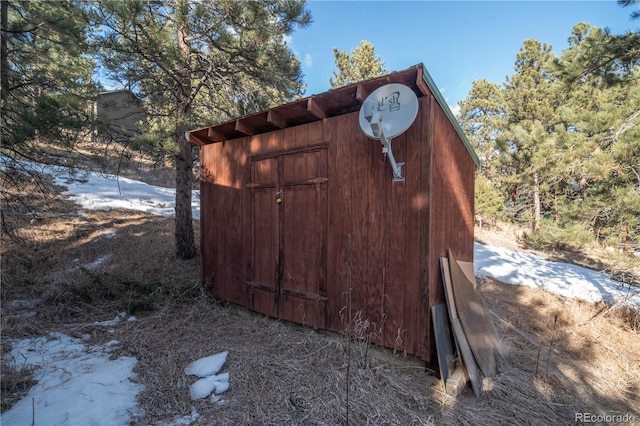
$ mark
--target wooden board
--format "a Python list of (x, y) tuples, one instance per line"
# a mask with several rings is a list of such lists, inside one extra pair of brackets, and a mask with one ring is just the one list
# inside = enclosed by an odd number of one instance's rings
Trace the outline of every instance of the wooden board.
[(475, 272), (474, 267), (472, 262), (466, 262), (458, 260), (457, 259), (457, 263), (460, 268), (467, 279), (473, 284), (473, 288), (477, 288), (477, 284), (475, 278)]
[(481, 300), (475, 291), (473, 284), (469, 281), (451, 253), (448, 249), (450, 271), (451, 275), (454, 299), (458, 316), (466, 337), (477, 362), (484, 375), (488, 377), (492, 377), (496, 375), (495, 339), (486, 310)]
[(462, 375), (457, 368), (450, 380), (451, 384), (447, 384), (448, 388), (458, 391), (464, 387), (467, 382), (471, 382), (472, 388), (477, 398), (480, 394), (480, 382), (479, 369), (471, 351), (461, 326), (457, 327), (458, 331), (453, 328), (454, 321), (459, 324), (453, 293), (448, 258), (440, 257), (442, 279), (444, 286), (445, 297), (449, 311), (454, 338), (454, 342), (459, 363), (462, 368)]
[(447, 388), (448, 379), (452, 374), (454, 370), (456, 357), (454, 352), (451, 334), (451, 329), (446, 304), (442, 303), (431, 307), (431, 312), (435, 337), (436, 349), (442, 384), (447, 394), (451, 394), (453, 390)]
[(459, 348), (462, 361), (466, 370), (472, 386), (472, 388), (476, 397), (480, 397), (480, 386), (481, 380), (480, 375), (480, 371), (472, 352), (461, 325), (459, 318), (453, 318), (451, 321), (452, 328)]
[(451, 279), (449, 263), (448, 259), (444, 257), (440, 257), (441, 270), (442, 278), (445, 291), (445, 298), (449, 312), (450, 318), (458, 318), (458, 316), (453, 295), (453, 289)]
[(448, 395), (453, 396), (457, 395), (466, 385), (469, 381), (462, 363), (458, 363), (457, 367), (451, 373), (446, 383), (445, 390)]

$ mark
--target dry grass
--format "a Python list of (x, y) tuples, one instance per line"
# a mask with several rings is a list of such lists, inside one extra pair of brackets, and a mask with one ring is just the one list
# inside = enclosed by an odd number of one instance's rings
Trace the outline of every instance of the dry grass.
[(640, 331), (637, 327), (639, 314), (622, 309), (615, 309), (602, 316), (607, 307), (603, 304), (596, 304), (567, 299), (544, 291), (521, 286), (507, 285), (491, 279), (483, 279), (480, 286), (482, 294), (490, 306), (515, 327), (523, 331), (534, 341), (540, 343), (539, 348), (528, 345), (507, 327), (499, 325), (508, 359), (521, 372), (532, 376), (551, 387), (556, 395), (560, 391), (568, 393), (581, 412), (592, 411), (634, 413), (640, 422)]
[[(194, 424), (279, 424), (332, 425), (349, 424), (401, 425), (420, 424), (537, 424), (574, 424), (575, 412), (633, 413), (640, 422), (640, 340), (637, 314), (613, 311), (600, 315), (603, 307), (566, 299), (526, 287), (510, 286), (484, 279), (479, 285), (488, 307), (539, 344), (530, 345), (504, 324), (497, 324), (505, 350), (497, 377), (483, 382), (484, 394), (477, 400), (468, 389), (456, 398), (447, 397), (429, 367), (360, 341), (351, 341), (351, 359), (346, 336), (326, 334), (278, 321), (211, 299), (197, 282), (198, 260), (180, 261), (173, 258), (173, 220), (129, 211), (75, 213), (80, 208), (55, 195), (38, 206), (37, 218), (13, 204), (4, 210), (12, 231), (2, 235), (2, 314), (3, 352), (8, 339), (59, 331), (73, 335), (90, 334), (97, 344), (116, 338), (121, 342), (117, 354), (137, 356), (137, 377), (146, 387), (139, 400), (147, 415), (136, 424), (149, 425), (190, 414), (194, 407), (200, 415)], [(223, 395), (224, 405), (189, 400), (188, 386), (196, 379), (184, 375), (183, 368), (194, 359), (226, 350), (230, 352), (223, 370), (230, 372), (231, 388)], [(31, 386), (29, 371), (12, 371), (2, 366), (2, 410), (7, 408)], [(138, 321), (119, 323), (111, 334), (107, 328), (94, 325), (94, 321), (111, 320), (121, 311), (135, 312)], [(346, 400), (347, 381), (349, 385), (349, 406)]]

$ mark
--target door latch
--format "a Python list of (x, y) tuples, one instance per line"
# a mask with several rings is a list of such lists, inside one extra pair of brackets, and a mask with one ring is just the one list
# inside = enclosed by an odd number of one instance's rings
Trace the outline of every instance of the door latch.
[(278, 191), (276, 192), (276, 196), (275, 198), (277, 203), (282, 203), (283, 200), (282, 191)]

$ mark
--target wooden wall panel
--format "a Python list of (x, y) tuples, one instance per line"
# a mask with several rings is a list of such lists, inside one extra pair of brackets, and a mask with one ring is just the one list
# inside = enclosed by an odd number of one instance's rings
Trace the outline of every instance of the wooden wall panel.
[(352, 236), (353, 270), (352, 315), (361, 322), (357, 324), (363, 338), (370, 337), (374, 343), (383, 344), (383, 338), (378, 331), (383, 326), (382, 289), (384, 266), (381, 249), (383, 229), (379, 221), (382, 207), (380, 196), (380, 186), (383, 166), (380, 143), (367, 137), (361, 131), (358, 120), (358, 113), (347, 114), (349, 121), (345, 126), (346, 132), (340, 132), (341, 139), (337, 142), (347, 145), (349, 151), (342, 167), (348, 168), (351, 175), (350, 180), (349, 197), (344, 204), (349, 206), (350, 232)]
[(321, 251), (325, 246), (322, 240), (325, 236), (326, 206), (326, 192), (327, 186), (326, 177), (326, 148), (308, 152), (285, 155), (280, 158), (282, 172), (283, 198), (282, 206), (284, 216), (283, 241), (284, 248), (283, 255), (282, 304), (281, 317), (284, 319), (317, 327), (324, 322), (324, 312), (319, 311), (324, 308), (323, 295), (326, 270), (324, 260), (325, 256)]
[(270, 289), (267, 289), (255, 287), (250, 290), (249, 303), (248, 308), (256, 312), (264, 314), (272, 317), (277, 318), (277, 308), (275, 292)]
[(213, 259), (212, 255), (213, 249), (210, 239), (204, 237), (212, 232), (209, 230), (210, 216), (210, 207), (212, 203), (213, 175), (211, 156), (216, 145), (205, 145), (200, 148), (201, 175), (200, 178), (200, 237), (200, 251), (201, 255), (200, 262), (200, 278), (201, 282), (206, 283), (210, 280), (213, 269), (211, 263)]
[(311, 177), (319, 177), (319, 154), (314, 155), (304, 152), (303, 153), (286, 155), (283, 159), (284, 162), (282, 171), (285, 183), (294, 183), (297, 181), (303, 181)]
[[(369, 322), (372, 342), (416, 354), (422, 338), (420, 328), (420, 225), (425, 203), (419, 200), (425, 196), (421, 193), (421, 128), (418, 124), (392, 142), (397, 161), (406, 163), (403, 173), (407, 178), (404, 182), (393, 182), (391, 169), (382, 152), (382, 144), (368, 138), (361, 132), (355, 114), (343, 116), (346, 122), (339, 122), (334, 119), (325, 120), (325, 133), (330, 144), (330, 168), (328, 260), (328, 295), (339, 294), (345, 295), (339, 300), (329, 300), (327, 304), (328, 328), (340, 331), (345, 329), (344, 319), (347, 305), (347, 235), (352, 235), (352, 314), (359, 322)], [(407, 207), (410, 202), (418, 203), (413, 207)]]
[(422, 128), (421, 132), (423, 149), (420, 154), (421, 160), (421, 191), (415, 202), (420, 208), (423, 213), (420, 219), (420, 279), (421, 285), (419, 291), (420, 308), (419, 306), (421, 340), (418, 353), (422, 359), (431, 362), (434, 349), (434, 342), (431, 324), (432, 320), (430, 313), (430, 296), (433, 286), (438, 285), (440, 281), (434, 281), (432, 275), (432, 265), (431, 258), (433, 250), (432, 245), (431, 232), (433, 217), (433, 210), (438, 207), (432, 204), (433, 168), (434, 120), (433, 106), (436, 100), (431, 96), (424, 96), (420, 101), (419, 117)]
[(363, 197), (361, 202), (356, 201), (355, 209), (361, 209), (360, 219), (354, 226), (361, 228), (367, 258), (363, 280), (366, 287), (365, 317), (370, 323), (371, 341), (378, 344), (384, 344), (384, 329), (386, 321), (386, 315), (384, 303), (386, 279), (386, 259), (387, 241), (385, 230), (388, 226), (386, 211), (386, 202), (388, 197), (386, 188), (390, 179), (390, 170), (384, 159), (381, 142), (370, 139), (363, 135), (358, 125), (356, 136), (361, 139), (365, 150), (362, 154), (368, 165), (366, 173), (359, 182), (357, 190)]
[(362, 333), (370, 333), (374, 342), (383, 343), (379, 330), (383, 325), (384, 248), (382, 244), (383, 221), (382, 216), (381, 179), (384, 165), (381, 152), (381, 144), (366, 137), (359, 128), (357, 112), (324, 120), (324, 135), (329, 144), (329, 175), (327, 251), (327, 328), (338, 332), (346, 330), (348, 295), (347, 241), (350, 234), (352, 262), (351, 274), (352, 286), (351, 298), (352, 324), (357, 320), (361, 326), (368, 323), (369, 327)]
[(317, 329), (322, 328), (322, 324), (320, 321), (321, 313), (317, 312), (318, 309), (322, 309), (322, 304), (318, 304), (312, 300), (299, 297), (285, 292), (282, 297), (282, 319), (284, 319), (299, 324)]
[(323, 137), (323, 121), (316, 121), (305, 125), (296, 127), (296, 129), (305, 129), (305, 131), (308, 131), (308, 144), (314, 144), (326, 141)]
[[(385, 255), (385, 267), (383, 303), (385, 316), (384, 329), (384, 345), (403, 352), (406, 333), (403, 310), (405, 303), (405, 286), (418, 285), (406, 281), (406, 270), (408, 266), (406, 262), (406, 219), (407, 215), (406, 202), (406, 194), (415, 177), (415, 171), (404, 168), (403, 176), (412, 176), (403, 182), (392, 182), (392, 171), (387, 159), (383, 181), (385, 188), (384, 225)], [(393, 140), (392, 145), (396, 161), (401, 162), (407, 160), (407, 140), (406, 133)]]
[(233, 144), (213, 144), (202, 147), (201, 152), (202, 175), (201, 190), (201, 279), (211, 285), (213, 296), (239, 303), (246, 303), (242, 268), (231, 269), (226, 267), (229, 262), (237, 263), (243, 259), (245, 248), (243, 236), (243, 221), (244, 199), (242, 194), (245, 180), (246, 154), (243, 147), (243, 141), (241, 140)]
[(405, 155), (399, 160), (406, 162), (405, 184), (406, 188), (404, 209), (405, 217), (404, 239), (405, 243), (404, 254), (405, 275), (404, 296), (404, 305), (400, 308), (403, 316), (403, 326), (405, 331), (402, 336), (403, 344), (403, 350), (411, 354), (420, 354), (420, 347), (425, 337), (421, 325), (421, 311), (420, 294), (422, 286), (427, 287), (428, 283), (422, 282), (421, 269), (421, 258), (423, 250), (421, 238), (421, 223), (427, 219), (427, 201), (428, 194), (422, 185), (422, 152), (426, 147), (421, 118), (422, 110), (419, 110), (419, 114), (414, 123), (405, 134)]
[[(282, 134), (283, 141), (281, 149), (288, 149), (307, 145), (308, 136), (308, 132), (302, 129), (298, 129), (297, 127), (290, 127), (277, 131)], [(300, 134), (300, 138), (298, 138), (298, 134)]]
[[(441, 109), (434, 107), (434, 152), (433, 157), (432, 218), (431, 227), (432, 253), (430, 257), (431, 273), (431, 280), (441, 280), (439, 272), (438, 261), (439, 257), (446, 256), (446, 248), (451, 248), (454, 255), (457, 259), (469, 262), (473, 261), (473, 221), (474, 181), (475, 165), (451, 124)], [(444, 301), (443, 289), (441, 285), (436, 285), (430, 296), (430, 304), (435, 305)]]
[(252, 218), (254, 227), (252, 236), (253, 242), (254, 260), (252, 272), (251, 281), (265, 285), (271, 285), (275, 290), (276, 274), (276, 266), (278, 261), (279, 245), (279, 237), (278, 230), (276, 225), (278, 221), (278, 207), (274, 200), (275, 185), (274, 187), (254, 188), (253, 193), (254, 206)]
[(327, 301), (326, 314), (327, 328), (332, 331), (340, 332), (343, 328), (343, 315), (342, 308), (346, 306), (347, 282), (347, 235), (353, 231), (350, 222), (349, 207), (345, 201), (349, 199), (351, 176), (349, 171), (344, 169), (341, 159), (347, 156), (349, 151), (344, 139), (339, 137), (342, 126), (347, 122), (343, 116), (323, 120), (323, 132), (329, 145), (328, 172), (329, 179), (328, 183), (327, 248)]
[[(420, 98), (420, 109), (416, 122), (407, 132), (393, 140), (393, 151), (398, 162), (405, 162), (402, 172), (406, 182), (393, 182), (391, 168), (381, 151), (381, 143), (366, 137), (359, 128), (357, 111), (300, 126), (202, 147), (201, 220), (201, 279), (213, 281), (213, 296), (251, 307), (257, 311), (312, 326), (339, 332), (344, 332), (348, 298), (347, 237), (351, 235), (352, 320), (370, 324), (363, 332), (374, 342), (430, 360), (433, 351), (430, 306), (443, 301), (439, 262), (449, 246), (460, 260), (471, 261), (473, 257), (473, 191), (474, 163), (450, 123), (431, 95)], [(283, 275), (290, 273), (296, 282), (283, 289), (280, 313), (276, 309), (276, 289), (267, 285), (247, 288), (247, 281), (273, 283), (278, 252), (282, 251), (279, 244), (288, 244), (293, 254), (283, 264)], [(292, 228), (281, 235), (256, 240), (255, 232), (269, 236), (271, 231), (251, 211), (274, 220), (279, 208), (301, 226)], [(285, 207), (275, 207), (274, 196), (279, 181), (289, 191), (291, 200), (284, 199)], [(312, 155), (297, 150), (327, 142), (327, 148), (317, 148)], [(327, 176), (326, 183), (304, 183), (309, 177)], [(270, 252), (272, 257), (254, 258), (255, 252)], [(256, 182), (274, 182), (270, 185), (254, 186)]]
[[(284, 135), (283, 131), (274, 131), (250, 137), (249, 146), (249, 156), (263, 154), (284, 149)], [(223, 142), (223, 144), (233, 144), (237, 142), (237, 139), (227, 142)]]
[(225, 240), (231, 242), (224, 250), (224, 265), (235, 264), (240, 267), (233, 268), (228, 278), (232, 286), (227, 294), (227, 300), (237, 303), (246, 303), (247, 297), (247, 288), (245, 271), (241, 264), (243, 254), (248, 246), (243, 227), (243, 221), (247, 207), (243, 195), (246, 191), (246, 169), (248, 165), (246, 149), (248, 138), (244, 138), (232, 148), (229, 167), (231, 179), (230, 189), (227, 195), (227, 199), (229, 203), (229, 210), (225, 211), (228, 225), (224, 227), (226, 235)]

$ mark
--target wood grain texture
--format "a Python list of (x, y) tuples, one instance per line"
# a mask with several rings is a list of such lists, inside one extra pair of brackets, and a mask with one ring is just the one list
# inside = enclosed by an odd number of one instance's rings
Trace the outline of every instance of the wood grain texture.
[[(420, 109), (416, 121), (406, 132), (392, 140), (393, 151), (398, 162), (406, 162), (402, 170), (405, 182), (393, 182), (391, 170), (378, 141), (367, 138), (359, 127), (357, 110), (336, 115), (329, 96), (317, 105), (332, 114), (326, 118), (297, 126), (274, 111), (271, 118), (285, 128), (201, 146), (201, 279), (209, 283), (214, 296), (272, 316), (318, 328), (341, 332), (345, 330), (347, 259), (347, 235), (352, 236), (352, 312), (361, 326), (361, 337), (429, 362), (435, 361), (435, 346), (430, 307), (444, 302), (439, 260), (449, 245), (462, 260), (471, 261), (473, 254), (473, 186), (474, 164), (455, 130), (430, 93), (419, 98)], [(244, 124), (258, 128), (267, 124), (267, 115), (247, 120)], [(283, 195), (283, 203), (275, 202), (278, 191)]]
[(485, 308), (473, 285), (467, 278), (449, 250), (449, 264), (455, 304), (457, 313), (464, 331), (465, 336), (476, 360), (485, 377), (493, 377), (496, 373), (496, 359), (494, 350), (495, 346), (494, 342), (495, 338), (492, 332), (492, 328)]

